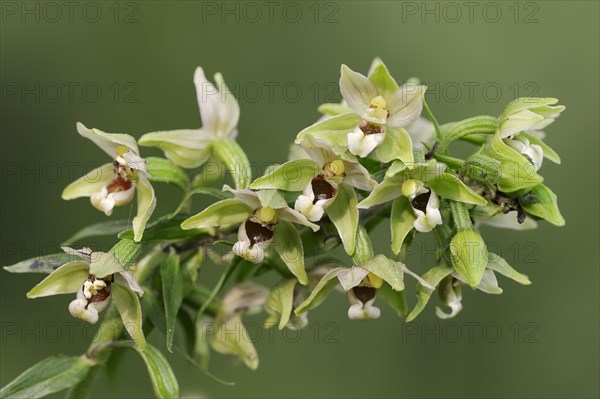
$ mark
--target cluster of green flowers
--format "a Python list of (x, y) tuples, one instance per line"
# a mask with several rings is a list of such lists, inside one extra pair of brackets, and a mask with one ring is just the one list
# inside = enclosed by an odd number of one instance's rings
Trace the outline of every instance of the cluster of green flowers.
[[(560, 164), (560, 157), (545, 143), (543, 130), (565, 109), (553, 98), (519, 98), (508, 104), (500, 117), (481, 116), (439, 125), (425, 102), (426, 87), (414, 79), (398, 85), (382, 61), (376, 58), (366, 76), (343, 65), (339, 84), (343, 102), (319, 106), (322, 117), (297, 135), (287, 162), (269, 167), (265, 174), (252, 180), (247, 156), (236, 142), (240, 106), (218, 73), (214, 85), (199, 67), (194, 76), (203, 128), (145, 133), (138, 141), (126, 134), (106, 133), (77, 123), (78, 134), (93, 141), (113, 159), (65, 188), (63, 199), (89, 197), (94, 207), (110, 216), (114, 208), (129, 204), (137, 193), (137, 212), (129, 231), (118, 224), (89, 227), (72, 242), (91, 235), (118, 232), (121, 239), (109, 253), (64, 247), (67, 256), (77, 256), (64, 264), (64, 254), (21, 263), (6, 269), (18, 272), (43, 271), (51, 273), (27, 294), (29, 298), (68, 293), (77, 293), (69, 308), (71, 315), (94, 324), (111, 299), (140, 351), (148, 351), (142, 327), (148, 321), (156, 328), (164, 326), (169, 351), (174, 344), (175, 319), (185, 317), (197, 338), (190, 350), (201, 358), (209, 345), (218, 352), (239, 355), (250, 368), (258, 367), (258, 356), (250, 341), (216, 333), (206, 340), (208, 322), (226, 330), (242, 323), (242, 315), (263, 308), (269, 315), (265, 325), (282, 328), (304, 328), (308, 311), (317, 307), (337, 285), (349, 300), (348, 317), (352, 319), (377, 319), (381, 312), (374, 302), (379, 296), (409, 322), (421, 312), (435, 290), (451, 311), (436, 310), (439, 317), (453, 317), (462, 309), (460, 288), (464, 285), (492, 294), (500, 294), (496, 272), (525, 285), (531, 282), (496, 254), (489, 252), (478, 228), (482, 225), (513, 229), (533, 228), (540, 218), (559, 226), (564, 224), (554, 195), (538, 173), (544, 159)], [(418, 234), (433, 233), (439, 245), (436, 263), (420, 276), (405, 266), (404, 250)], [(156, 206), (153, 182), (167, 182), (180, 186), (185, 193), (179, 209), (148, 224)], [(389, 224), (391, 246), (386, 253), (374, 254), (369, 233), (380, 221)], [(199, 178), (211, 160), (224, 164), (231, 174), (234, 187)], [(208, 259), (228, 267), (212, 290), (198, 276), (200, 266)], [(464, 160), (451, 156), (447, 148), (458, 139), (476, 144), (476, 150)], [(404, 274), (417, 278), (417, 303), (409, 313), (404, 294)], [(191, 197), (200, 194), (215, 195), (219, 200), (195, 215), (190, 212)], [(271, 270), (281, 275), (281, 283), (268, 290), (249, 280)], [(162, 149), (166, 158), (142, 157), (137, 145)], [(339, 244), (344, 248), (348, 260), (320, 256)], [(238, 283), (218, 299), (227, 280), (233, 276)], [(195, 172), (192, 180), (184, 168)], [(165, 307), (154, 306), (161, 299)]]

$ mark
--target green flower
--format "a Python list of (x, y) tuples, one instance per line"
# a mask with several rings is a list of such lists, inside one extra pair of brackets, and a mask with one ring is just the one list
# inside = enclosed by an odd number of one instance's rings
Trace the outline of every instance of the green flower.
[(238, 233), (238, 240), (231, 249), (234, 254), (254, 263), (262, 263), (265, 258), (265, 249), (275, 241), (275, 249), (291, 271), (299, 280), (302, 284), (306, 284), (307, 278), (304, 265), (302, 241), (294, 224), (310, 227), (313, 231), (317, 231), (319, 226), (309, 221), (304, 215), (289, 207), (282, 195), (276, 190), (265, 190), (253, 191), (249, 189), (236, 190), (224, 185), (223, 190), (233, 193), (235, 198), (225, 199), (210, 206), (198, 214), (187, 219), (180, 225), (184, 230), (198, 228), (210, 229), (231, 227), (239, 224)]
[(143, 291), (130, 271), (125, 270), (113, 253), (93, 252), (88, 248), (77, 250), (67, 247), (62, 247), (65, 253), (81, 258), (64, 264), (55, 270), (26, 294), (30, 299), (55, 295), (76, 293), (76, 299), (69, 304), (69, 312), (75, 317), (93, 324), (98, 321), (100, 312), (104, 310), (113, 299), (124, 323), (133, 338), (140, 347), (145, 346), (145, 340), (141, 327), (141, 309), (138, 297), (143, 295)]
[[(409, 134), (402, 128), (412, 124), (420, 116), (426, 86), (409, 83), (399, 86), (381, 61), (377, 59), (372, 66), (368, 77), (353, 71), (344, 64), (341, 68), (340, 88), (344, 101), (352, 111), (321, 120), (299, 133), (295, 143), (301, 143), (306, 136), (311, 136), (318, 141), (327, 142), (338, 155), (348, 151), (355, 156), (366, 157), (379, 146), (384, 148), (375, 155), (385, 163), (393, 159), (401, 159), (406, 162), (412, 162), (412, 145)], [(341, 104), (336, 110), (336, 113), (346, 105)]]
[(84, 197), (89, 197), (93, 206), (107, 215), (111, 215), (114, 207), (128, 205), (137, 191), (138, 204), (137, 215), (133, 220), (134, 240), (141, 241), (144, 229), (156, 206), (156, 200), (153, 188), (148, 179), (149, 176), (146, 171), (146, 161), (139, 156), (139, 150), (134, 138), (126, 134), (106, 133), (97, 129), (88, 129), (82, 123), (77, 123), (77, 129), (80, 135), (93, 141), (113, 159), (112, 163), (105, 164), (95, 169), (66, 187), (62, 194), (62, 199), (69, 200)]
[(164, 151), (165, 156), (181, 167), (194, 168), (203, 164), (211, 157), (213, 150), (213, 144), (220, 139), (234, 140), (237, 136), (237, 128), (240, 112), (238, 102), (226, 85), (221, 74), (217, 73), (214, 77), (217, 86), (208, 81), (202, 68), (198, 67), (194, 74), (194, 81), (202, 124), (202, 128), (152, 132), (143, 135), (138, 142), (141, 146), (157, 147)]
[(565, 105), (552, 106), (559, 101), (554, 98), (545, 98), (523, 97), (514, 100), (508, 104), (499, 119), (498, 131), (502, 138), (506, 138), (511, 137), (523, 131), (536, 131), (541, 130), (552, 123), (559, 116), (561, 112), (565, 110)]

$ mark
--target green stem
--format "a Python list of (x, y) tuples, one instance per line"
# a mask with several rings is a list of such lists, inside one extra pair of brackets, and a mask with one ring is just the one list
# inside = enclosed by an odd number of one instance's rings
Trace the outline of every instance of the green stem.
[(437, 140), (440, 141), (442, 140), (442, 135), (440, 127), (436, 119), (428, 105), (425, 99), (423, 99), (423, 109), (425, 113), (429, 120), (433, 123), (436, 135)]

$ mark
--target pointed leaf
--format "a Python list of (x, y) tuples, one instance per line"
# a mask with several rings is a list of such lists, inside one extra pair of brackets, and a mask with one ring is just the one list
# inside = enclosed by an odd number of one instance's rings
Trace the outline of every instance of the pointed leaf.
[(69, 357), (62, 355), (57, 355), (44, 359), (21, 374), (0, 390), (0, 397), (6, 399), (15, 398), (40, 398), (66, 389), (77, 384), (84, 379), (94, 364), (84, 356), (73, 357)]
[(488, 261), (487, 268), (495, 271), (521, 284), (530, 286), (531, 282), (526, 275), (520, 273), (510, 266), (503, 258), (498, 255), (494, 253), (488, 253)]
[(478, 205), (486, 205), (487, 201), (482, 197), (466, 185), (455, 176), (448, 173), (443, 173), (425, 182), (440, 196), (455, 201)]
[[(205, 232), (205, 229), (197, 229), (183, 230), (180, 224), (188, 218), (184, 215), (180, 215), (171, 219), (160, 219), (152, 223), (145, 230), (141, 242), (146, 242), (183, 239), (193, 237)], [(119, 239), (133, 240), (134, 235), (133, 230), (127, 230), (119, 234)]]
[(35, 273), (50, 274), (59, 267), (72, 260), (76, 257), (67, 253), (61, 252), (61, 253), (42, 256), (25, 260), (9, 266), (4, 266), (5, 270), (12, 273)]
[(146, 160), (147, 173), (150, 175), (149, 180), (153, 182), (159, 182), (173, 184), (179, 187), (185, 192), (188, 188), (190, 183), (187, 174), (181, 168), (171, 161), (167, 159), (155, 157), (148, 157)]
[(123, 267), (126, 270), (134, 264), (142, 249), (142, 245), (129, 239), (122, 239), (111, 248), (110, 252), (113, 253), (116, 259)]
[(65, 240), (63, 245), (70, 245), (85, 238), (103, 236), (117, 235), (119, 233), (131, 228), (131, 221), (126, 219), (124, 220), (111, 220), (93, 224), (85, 227), (80, 230), (66, 240)]
[(172, 252), (161, 264), (160, 268), (160, 272), (162, 283), (162, 289), (166, 320), (166, 335), (167, 349), (172, 352), (173, 341), (174, 337), (177, 315), (183, 299), (183, 280), (180, 271), (180, 258), (176, 253)]
[(530, 214), (546, 220), (551, 223), (557, 226), (565, 226), (565, 221), (558, 208), (557, 197), (555, 193), (550, 190), (547, 186), (540, 184), (532, 189), (531, 191), (519, 199), (519, 203), (526, 212)]
[(175, 375), (168, 362), (162, 354), (156, 348), (151, 345), (147, 345), (145, 350), (136, 349), (142, 358), (145, 364), (151, 380), (155, 395), (158, 398), (179, 398), (179, 386)]
[(379, 277), (386, 282), (396, 291), (400, 291), (404, 290), (403, 273), (399, 265), (394, 261), (382, 255), (377, 255), (371, 260), (361, 265), (360, 266)]

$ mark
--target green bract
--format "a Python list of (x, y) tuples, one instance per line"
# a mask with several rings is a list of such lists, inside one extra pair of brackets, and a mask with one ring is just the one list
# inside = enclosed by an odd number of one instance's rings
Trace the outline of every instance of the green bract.
[[(252, 181), (253, 166), (236, 140), (240, 107), (219, 73), (210, 83), (201, 67), (193, 74), (202, 128), (150, 132), (139, 138), (139, 145), (160, 148), (167, 158), (141, 157), (135, 137), (126, 134), (108, 133), (77, 123), (78, 134), (91, 140), (110, 156), (110, 162), (97, 167), (63, 189), (63, 199), (89, 197), (92, 205), (107, 215), (137, 198), (137, 212), (129, 218), (90, 224), (68, 238), (63, 245), (85, 245), (92, 236), (116, 237), (114, 245), (108, 252), (85, 247), (28, 259), (4, 268), (12, 273), (43, 273), (45, 278), (27, 293), (28, 298), (77, 293), (68, 308), (73, 316), (93, 324), (102, 321), (93, 343), (84, 356), (53, 356), (30, 368), (1, 390), (1, 397), (39, 397), (66, 389), (71, 397), (85, 396), (99, 370), (120, 358), (112, 356), (115, 348), (134, 347), (145, 363), (156, 397), (179, 397), (179, 386), (164, 351), (180, 355), (214, 381), (229, 384), (209, 373), (211, 350), (236, 357), (252, 370), (259, 366), (259, 357), (244, 320), (246, 315), (266, 311), (265, 327), (301, 329), (309, 325), (309, 314), (335, 292), (347, 296), (347, 316), (353, 320), (378, 319), (385, 310), (412, 322), (424, 309), (435, 291), (443, 304), (434, 311), (442, 320), (455, 316), (463, 309), (462, 290), (465, 285), (480, 293), (501, 295), (498, 274), (526, 286), (532, 282), (495, 252), (486, 235), (488, 227), (522, 230), (565, 224), (555, 195), (540, 172), (545, 160), (560, 164), (560, 156), (546, 143), (544, 130), (566, 109), (553, 98), (519, 98), (508, 104), (500, 116), (480, 115), (439, 124), (425, 98), (426, 87), (413, 78), (399, 84), (382, 61), (375, 58), (366, 76), (341, 65), (340, 77), (341, 103), (320, 105), (321, 118), (299, 132), (286, 160), (283, 154)], [(151, 222), (158, 201), (151, 182), (175, 185), (178, 202)], [(418, 248), (424, 233), (436, 240), (435, 256), (420, 256), (426, 265), (411, 265), (410, 249)], [(166, 337), (157, 348), (147, 344), (145, 336), (155, 329)], [(473, 146), (464, 158), (451, 152), (457, 141)], [(404, 282), (407, 274), (417, 279), (416, 300), (410, 293), (412, 285)], [(372, 234), (383, 224), (385, 238)], [(250, 140), (269, 140), (256, 131)], [(382, 300), (392, 309), (378, 308)], [(422, 267), (423, 276), (410, 271)], [(271, 287), (256, 285), (257, 278)], [(286, 126), (275, 127), (285, 133)]]

